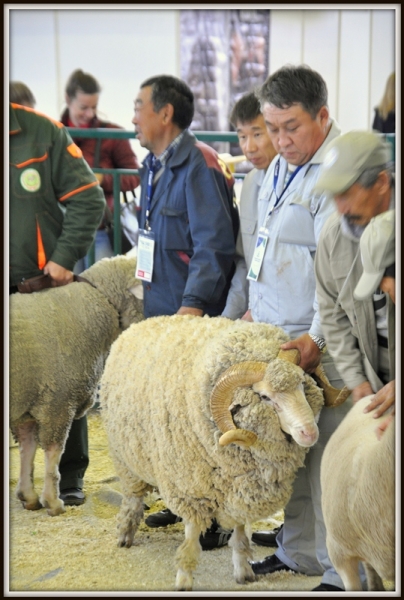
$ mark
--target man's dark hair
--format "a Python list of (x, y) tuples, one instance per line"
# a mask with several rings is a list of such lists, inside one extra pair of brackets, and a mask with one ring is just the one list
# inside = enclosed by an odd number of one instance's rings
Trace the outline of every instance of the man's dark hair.
[(77, 92), (81, 92), (87, 94), (97, 94), (101, 92), (101, 88), (97, 80), (91, 74), (85, 73), (80, 69), (76, 69), (70, 76), (67, 82), (65, 90), (68, 97), (71, 99), (75, 98)]
[(17, 104), (34, 108), (36, 104), (36, 100), (32, 92), (28, 86), (22, 82), (18, 81), (10, 81), (9, 88), (9, 101)]
[(187, 84), (183, 81), (173, 76), (163, 75), (152, 77), (146, 80), (141, 84), (140, 89), (149, 86), (152, 88), (151, 98), (153, 105), (154, 112), (159, 112), (165, 105), (171, 104), (174, 110), (173, 115), (173, 121), (179, 128), (183, 130), (189, 127), (192, 121), (194, 114), (194, 97), (193, 93)]
[(230, 122), (236, 129), (238, 123), (244, 124), (246, 123), (250, 123), (256, 119), (260, 115), (262, 115), (260, 103), (255, 92), (250, 92), (241, 97), (236, 103), (233, 108), (230, 115)]
[(258, 95), (261, 105), (268, 103), (278, 108), (283, 109), (288, 108), (295, 104), (300, 104), (304, 110), (310, 114), (313, 120), (315, 119), (320, 109), (328, 104), (328, 93), (326, 83), (320, 74), (306, 65), (292, 66), (294, 65), (285, 65), (269, 76), (262, 86), (258, 91)]

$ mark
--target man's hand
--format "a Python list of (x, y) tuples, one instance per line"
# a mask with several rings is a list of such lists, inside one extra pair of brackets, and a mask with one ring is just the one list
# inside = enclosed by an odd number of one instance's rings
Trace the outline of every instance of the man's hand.
[(369, 395), (373, 395), (374, 393), (369, 382), (365, 381), (357, 386), (352, 390), (352, 400), (354, 403), (358, 401), (362, 398)]
[(186, 314), (203, 317), (203, 310), (201, 309), (195, 308), (193, 307), (181, 306), (179, 310), (178, 310), (176, 314), (181, 315), (188, 315)]
[(251, 314), (251, 310), (249, 309), (248, 309), (245, 314), (241, 317), (241, 320), (244, 320), (249, 322), (253, 322), (253, 319)]
[(371, 402), (365, 407), (364, 412), (367, 413), (372, 411), (375, 409), (373, 416), (374, 418), (378, 418), (384, 414), (390, 407), (394, 407), (390, 413), (390, 414), (395, 415), (395, 380), (388, 383), (375, 394)]
[(54, 262), (50, 261), (44, 266), (44, 274), (48, 274), (52, 280), (52, 287), (57, 287), (69, 284), (73, 281), (74, 275), (72, 271), (68, 270)]
[(300, 361), (299, 365), (306, 373), (313, 373), (321, 361), (321, 352), (308, 333), (307, 333), (291, 341), (285, 343), (280, 346), (282, 350), (298, 349), (300, 353)]

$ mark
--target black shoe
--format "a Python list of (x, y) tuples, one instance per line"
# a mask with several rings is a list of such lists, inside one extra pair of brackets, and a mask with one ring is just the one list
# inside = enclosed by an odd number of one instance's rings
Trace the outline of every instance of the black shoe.
[(344, 590), (338, 587), (331, 584), (323, 583), (321, 583), (321, 584), (312, 590), (313, 591), (342, 591), (342, 592), (346, 590)]
[(263, 546), (277, 547), (276, 538), (282, 526), (274, 529), (270, 531), (257, 531), (252, 533), (251, 539), (254, 543), (258, 545)]
[(257, 574), (267, 574), (275, 572), (284, 570), (289, 571), (295, 571), (286, 565), (274, 554), (267, 557), (260, 561), (252, 562), (250, 564), (254, 573)]
[(232, 534), (232, 530), (226, 530), (221, 528), (215, 520), (211, 527), (207, 529), (204, 535), (200, 535), (199, 539), (201, 546), (204, 551), (226, 546)]
[(164, 509), (160, 511), (150, 514), (145, 520), (146, 525), (150, 527), (165, 527), (169, 525), (177, 523), (182, 521), (182, 518), (174, 514), (168, 509)]
[(61, 500), (63, 500), (64, 504), (68, 506), (75, 506), (82, 505), (85, 501), (85, 495), (81, 488), (70, 488), (68, 489), (61, 490), (59, 496)]

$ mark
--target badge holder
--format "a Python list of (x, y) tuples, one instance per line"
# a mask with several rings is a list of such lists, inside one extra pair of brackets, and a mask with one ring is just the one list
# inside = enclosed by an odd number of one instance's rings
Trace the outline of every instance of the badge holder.
[(154, 255), (155, 237), (153, 232), (149, 230), (141, 229), (139, 231), (137, 255), (137, 264), (135, 276), (141, 280), (151, 282), (153, 273)]
[(259, 276), (265, 252), (269, 237), (268, 236), (268, 230), (264, 228), (260, 228), (257, 238), (256, 245), (251, 263), (247, 277), (250, 281), (257, 281)]

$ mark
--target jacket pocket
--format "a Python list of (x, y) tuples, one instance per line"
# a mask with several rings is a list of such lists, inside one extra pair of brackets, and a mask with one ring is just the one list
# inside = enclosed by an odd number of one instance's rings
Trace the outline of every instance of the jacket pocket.
[(169, 250), (178, 250), (188, 253), (192, 252), (192, 241), (189, 228), (188, 214), (187, 211), (175, 209), (174, 208), (165, 206), (160, 209), (160, 214), (163, 219), (163, 226), (161, 227), (162, 237), (161, 243), (164, 249)]
[(310, 212), (302, 206), (294, 204), (291, 204), (284, 208), (284, 213), (282, 221), (279, 231), (279, 241), (285, 243), (307, 246), (313, 252), (316, 248), (316, 243), (314, 229), (314, 221)]

